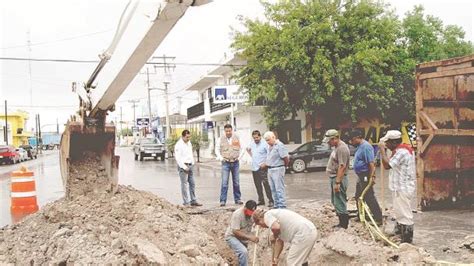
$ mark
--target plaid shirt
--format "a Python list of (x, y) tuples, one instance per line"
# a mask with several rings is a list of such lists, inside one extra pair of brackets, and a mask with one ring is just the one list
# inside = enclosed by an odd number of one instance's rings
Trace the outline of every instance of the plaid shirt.
[(397, 191), (406, 193), (411, 194), (415, 191), (416, 185), (415, 155), (410, 153), (407, 149), (400, 148), (396, 150), (395, 154), (390, 158), (389, 164), (391, 168), (389, 175), (389, 189), (392, 191)]

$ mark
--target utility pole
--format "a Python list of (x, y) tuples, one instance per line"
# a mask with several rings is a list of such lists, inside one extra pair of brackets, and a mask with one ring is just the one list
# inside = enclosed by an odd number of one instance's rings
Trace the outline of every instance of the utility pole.
[[(154, 68), (163, 68), (166, 78), (166, 75), (170, 74), (170, 69), (174, 69), (176, 68), (176, 64), (170, 62), (169, 60), (173, 61), (177, 57), (171, 56), (166, 56), (166, 53), (162, 56), (151, 57), (154, 59), (162, 60), (162, 65), (158, 65), (154, 64)], [(164, 81), (166, 82), (163, 82), (165, 87), (164, 90), (165, 94), (166, 110), (166, 138), (170, 138), (170, 127), (169, 108), (168, 89), (169, 81)]]
[(149, 130), (149, 133), (151, 133), (152, 126), (151, 125), (152, 121), (151, 104), (150, 90), (151, 90), (150, 86), (149, 77), (149, 70), (147, 66), (146, 70), (147, 78), (147, 86), (148, 100), (148, 104), (149, 122), (148, 126)]
[(146, 82), (148, 99), (148, 112), (149, 122), (148, 129), (150, 133), (152, 128), (151, 124), (152, 120), (151, 103), (151, 99), (150, 92), (151, 88), (150, 83), (150, 74), (156, 74), (156, 70), (154, 73), (150, 73), (148, 66), (147, 66), (145, 72), (139, 74), (146, 74), (147, 78)]
[(167, 56), (164, 54), (165, 55), (161, 56), (152, 57), (152, 59), (159, 59), (163, 61), (162, 63), (159, 63), (163, 65), (158, 65), (154, 64), (154, 68), (163, 68), (165, 74), (169, 74), (169, 70), (172, 69), (174, 70), (176, 68), (176, 64), (172, 63), (170, 63), (166, 60), (169, 59), (173, 60), (177, 57), (171, 56)]
[(29, 80), (30, 99), (30, 106), (33, 106), (33, 98), (32, 81), (32, 77), (31, 60), (31, 41), (30, 32), (28, 29), (27, 34), (27, 38), (28, 56), (28, 62)]
[(165, 94), (166, 112), (166, 138), (169, 138), (170, 136), (170, 126), (169, 109), (168, 91), (168, 84), (170, 84), (170, 82), (163, 82), (165, 87)]
[[(42, 142), (41, 126), (40, 118), (40, 114), (37, 114), (38, 118), (38, 132), (39, 138)], [(43, 145), (41, 145), (40, 155), (41, 154), (42, 154)]]
[(38, 154), (39, 152), (39, 133), (38, 129), (39, 131), (38, 122), (38, 114), (35, 114), (35, 126), (36, 130), (35, 128), (36, 143), (36, 147)]
[[(123, 122), (122, 109), (122, 105), (120, 108), (120, 134), (123, 138), (123, 126), (122, 128)], [(128, 132), (127, 133), (128, 135)]]
[(56, 129), (58, 135), (59, 133), (59, 126), (58, 117), (56, 120), (56, 124), (57, 128)]
[[(135, 126), (136, 120), (136, 116), (135, 109), (137, 105), (135, 104), (139, 102), (139, 100), (130, 100), (127, 102), (132, 103), (133, 113), (133, 123), (132, 130)], [(133, 133), (133, 130), (132, 131)]]
[(8, 123), (7, 106), (7, 100), (5, 100), (5, 135), (4, 133), (6, 145), (10, 144), (8, 142)]

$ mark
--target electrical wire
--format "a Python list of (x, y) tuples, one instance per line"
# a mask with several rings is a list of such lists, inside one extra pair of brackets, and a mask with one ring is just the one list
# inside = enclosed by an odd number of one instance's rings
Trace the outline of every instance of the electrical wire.
[(109, 30), (105, 30), (91, 33), (80, 35), (69, 37), (68, 37), (61, 39), (51, 41), (47, 41), (35, 43), (28, 45), (19, 45), (7, 47), (4, 47), (0, 48), (0, 50), (4, 50), (11, 49), (28, 47), (33, 46), (37, 46), (50, 44), (58, 42), (73, 40), (81, 38), (88, 37), (95, 35), (101, 34), (112, 31), (111, 29), (107, 29)]
[[(0, 57), (0, 60), (17, 61), (24, 61), (43, 62), (66, 63), (98, 63), (101, 61), (97, 60), (88, 60), (66, 59), (62, 59), (40, 58), (33, 58), (13, 57)], [(176, 65), (189, 66), (221, 66), (238, 67), (242, 67), (246, 65), (242, 64), (231, 64), (209, 63), (191, 63), (179, 62), (177, 63), (172, 63), (172, 64)], [(165, 63), (157, 62), (147, 62), (146, 65), (165, 65)], [(166, 63), (166, 65), (169, 65), (170, 63)]]

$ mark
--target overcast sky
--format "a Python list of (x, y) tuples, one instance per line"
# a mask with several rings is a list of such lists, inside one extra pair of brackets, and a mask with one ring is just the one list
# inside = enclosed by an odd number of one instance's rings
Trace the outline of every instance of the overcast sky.
[[(109, 46), (119, 19), (128, 0), (100, 0), (96, 1), (74, 0), (1, 0), (0, 5), (0, 57), (22, 57), (60, 59), (97, 60), (97, 56)], [(57, 117), (62, 125), (77, 108), (77, 97), (71, 90), (71, 81), (86, 81), (97, 64), (31, 62), (31, 81), (29, 77), (29, 66), (28, 62), (0, 60), (0, 98), (3, 111), (3, 100), (8, 100), (11, 111), (22, 109), (30, 112), (30, 125), (34, 125), (34, 113), (41, 113), (43, 125), (55, 124)], [(155, 53), (156, 56), (176, 56), (175, 63), (223, 63), (224, 55), (231, 56), (231, 28), (241, 28), (237, 16), (241, 15), (252, 18), (263, 17), (263, 9), (257, 0), (216, 0), (208, 5), (190, 8)], [(471, 0), (392, 0), (388, 1), (401, 17), (416, 4), (421, 4), (425, 7), (426, 13), (441, 18), (444, 24), (455, 24), (461, 26), (466, 33), (466, 39), (473, 41), (474, 6)], [(170, 108), (172, 112), (180, 111), (185, 114), (186, 108), (196, 103), (197, 95), (184, 92), (186, 87), (214, 68), (213, 66), (188, 66), (178, 64), (171, 76), (170, 95)], [(125, 58), (126, 49), (133, 47), (146, 27), (161, 1), (142, 0), (134, 18), (115, 55), (108, 67), (112, 69), (118, 58)], [(109, 116), (111, 120), (120, 115), (120, 106), (123, 111), (123, 120), (131, 120), (133, 114), (129, 99), (141, 99), (140, 105), (136, 110), (137, 116), (147, 116), (146, 99), (146, 75), (139, 75), (118, 101), (116, 111)], [(151, 91), (153, 112), (164, 116), (164, 97), (160, 91)], [(158, 69), (156, 74), (151, 74), (151, 87), (162, 87), (163, 71)], [(112, 77), (107, 77), (105, 69), (104, 75), (98, 81), (98, 87)], [(180, 95), (182, 100), (181, 110), (178, 110), (178, 99)], [(54, 130), (55, 127), (44, 126), (43, 131)], [(30, 104), (30, 87), (32, 91), (33, 108)], [(31, 42), (31, 52), (27, 45), (28, 35)], [(101, 93), (99, 88), (96, 97), (100, 97)]]

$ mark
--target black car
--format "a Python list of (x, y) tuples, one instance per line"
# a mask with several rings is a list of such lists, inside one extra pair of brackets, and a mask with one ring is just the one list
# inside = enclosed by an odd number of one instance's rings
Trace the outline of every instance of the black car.
[[(290, 153), (290, 170), (296, 172), (302, 172), (310, 168), (319, 168), (326, 167), (332, 150), (328, 144), (321, 143), (320, 141), (312, 141), (307, 143), (303, 144)], [(353, 158), (356, 148), (348, 144), (350, 150), (351, 158), (349, 168), (352, 168)]]

